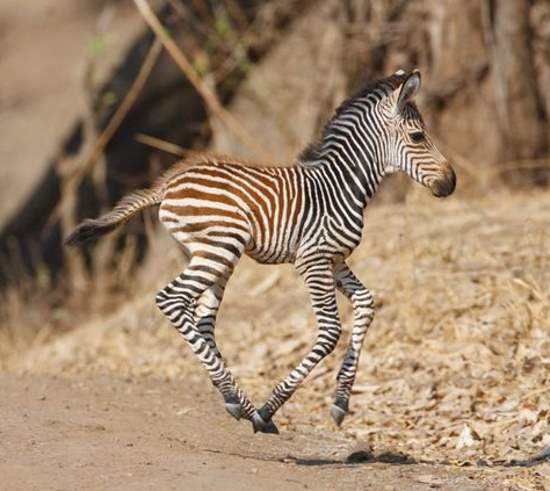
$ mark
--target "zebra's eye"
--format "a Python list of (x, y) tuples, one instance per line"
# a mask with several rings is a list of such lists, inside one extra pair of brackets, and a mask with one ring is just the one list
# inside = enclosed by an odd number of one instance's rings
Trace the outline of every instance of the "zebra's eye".
[(409, 135), (411, 139), (414, 143), (420, 143), (424, 141), (425, 141), (425, 136), (423, 132), (419, 131), (415, 132), (413, 132), (409, 134)]

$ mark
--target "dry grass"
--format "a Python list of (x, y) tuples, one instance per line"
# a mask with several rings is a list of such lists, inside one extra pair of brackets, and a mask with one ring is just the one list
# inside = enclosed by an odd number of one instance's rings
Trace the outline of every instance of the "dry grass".
[[(529, 458), (550, 445), (550, 300), (547, 286), (550, 281), (550, 233), (548, 229), (549, 193), (510, 194), (502, 192), (480, 199), (434, 200), (416, 186), (407, 196), (406, 204), (377, 206), (369, 210), (364, 242), (349, 261), (355, 272), (375, 292), (378, 305), (375, 320), (368, 335), (351, 404), (352, 411), (342, 430), (348, 438), (405, 453), (417, 459), (475, 465), (480, 460), (493, 463)], [(130, 297), (107, 316), (103, 308), (66, 334), (44, 342), (48, 326), (30, 348), (4, 361), (6, 369), (71, 373), (110, 371), (120, 376), (147, 376), (206, 381), (206, 374), (154, 306), (154, 293), (183, 268), (183, 257), (164, 231), (154, 236), (152, 255), (143, 268), (134, 275)], [(218, 322), (218, 340), (231, 368), (257, 404), (267, 397), (274, 381), (283, 377), (299, 360), (314, 337), (314, 321), (305, 290), (290, 266), (262, 267), (245, 258), (230, 283)], [(310, 426), (334, 428), (328, 414), (337, 368), (345, 347), (345, 335), (334, 354), (324, 362), (275, 418), (283, 429)], [(502, 472), (530, 490), (541, 468), (480, 468), (481, 473)], [(350, 306), (340, 297), (343, 323), (349, 327), (351, 316)], [(69, 320), (76, 315), (65, 307), (64, 314)], [(91, 303), (97, 292), (86, 299)]]

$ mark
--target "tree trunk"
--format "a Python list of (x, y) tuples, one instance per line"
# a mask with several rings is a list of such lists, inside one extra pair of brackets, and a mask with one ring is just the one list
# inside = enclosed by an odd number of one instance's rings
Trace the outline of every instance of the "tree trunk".
[[(547, 116), (545, 112), (543, 102), (537, 88), (537, 75), (534, 68), (529, 21), (530, 0), (488, 0), (487, 5), (488, 26), (490, 30), (489, 37), (492, 49), (492, 60), (496, 98), (498, 124), (502, 141), (502, 160), (506, 161), (541, 158), (547, 155), (549, 145)], [(540, 170), (530, 172), (529, 178), (537, 184), (546, 184), (548, 176)], [(516, 180), (520, 177), (515, 173), (507, 178)]]

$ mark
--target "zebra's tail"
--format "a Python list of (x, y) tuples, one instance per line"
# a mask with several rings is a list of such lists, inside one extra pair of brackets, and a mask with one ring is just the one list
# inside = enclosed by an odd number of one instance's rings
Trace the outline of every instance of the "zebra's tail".
[(143, 209), (158, 204), (163, 200), (165, 191), (171, 180), (194, 166), (216, 161), (223, 158), (215, 155), (198, 152), (189, 152), (189, 157), (175, 164), (159, 177), (150, 189), (140, 190), (131, 193), (122, 198), (112, 210), (99, 218), (95, 219), (87, 219), (78, 225), (75, 229), (65, 240), (66, 246), (74, 246), (106, 234), (128, 221), (137, 213)]
[(65, 240), (65, 244), (69, 246), (74, 246), (87, 241), (91, 239), (95, 239), (112, 231), (129, 220), (137, 213), (143, 209), (160, 203), (163, 197), (163, 189), (160, 187), (152, 187), (154, 188), (143, 190), (139, 190), (125, 196), (111, 211), (96, 219), (87, 219), (78, 225), (74, 230)]

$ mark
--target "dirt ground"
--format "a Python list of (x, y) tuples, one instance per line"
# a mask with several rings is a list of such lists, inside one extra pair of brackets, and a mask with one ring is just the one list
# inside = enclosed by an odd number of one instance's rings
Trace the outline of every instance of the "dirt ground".
[(109, 377), (71, 378), (27, 375), (1, 375), (0, 473), (2, 489), (191, 489), (195, 490), (322, 489), (422, 490), (435, 488), (461, 491), (491, 489), (491, 477), (507, 474), (505, 469), (487, 469), (481, 479), (479, 469), (459, 468), (439, 464), (419, 463), (402, 455), (374, 454), (357, 444), (352, 446), (336, 433), (311, 430), (306, 432), (284, 431), (278, 436), (253, 434), (248, 422), (237, 423), (226, 415), (213, 391), (205, 391), (203, 386), (162, 381), (140, 382)]

